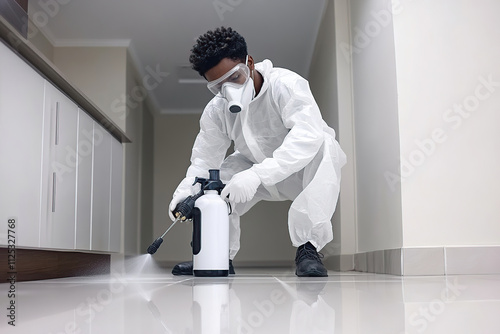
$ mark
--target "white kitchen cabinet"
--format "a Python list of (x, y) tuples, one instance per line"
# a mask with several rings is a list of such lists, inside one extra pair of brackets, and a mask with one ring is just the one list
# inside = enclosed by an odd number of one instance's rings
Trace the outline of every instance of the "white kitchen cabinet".
[(75, 232), (75, 249), (82, 250), (90, 250), (91, 238), (91, 221), (92, 217), (91, 213), (92, 203), (92, 177), (93, 155), (93, 127), (94, 121), (83, 111), (79, 109), (78, 116), (78, 156), (77, 179), (76, 223)]
[[(108, 252), (121, 252), (122, 230), (123, 146), (110, 133), (49, 81), (45, 79), (23, 59), (0, 41), (0, 246), (8, 246), (8, 235), (14, 238), (17, 247)], [(9, 232), (7, 226), (10, 218), (16, 219), (15, 230)]]
[(42, 172), (42, 216), (40, 234), (40, 246), (45, 248), (66, 249), (75, 249), (75, 229), (76, 219), (75, 215), (76, 199), (76, 187), (78, 160), (77, 136), (78, 132), (78, 106), (46, 80), (45, 88), (44, 133), (44, 162)]
[(110, 205), (110, 235), (109, 250), (112, 252), (120, 252), (121, 248), (122, 218), (122, 192), (123, 180), (122, 182), (123, 174), (123, 147), (121, 143), (114, 139), (112, 139), (111, 148), (111, 182)]
[(16, 246), (39, 247), (40, 217), (41, 164), (42, 158), (44, 80), (40, 75), (0, 41), (0, 245), (7, 245), (8, 232), (7, 227), (7, 220), (13, 216), (16, 220), (15, 233), (10, 232), (11, 238), (15, 237)]
[(94, 152), (92, 180), (92, 211), (91, 234), (91, 250), (100, 251), (109, 251), (110, 224), (110, 204), (111, 170), (111, 149), (112, 137), (102, 126), (94, 122), (93, 148)]

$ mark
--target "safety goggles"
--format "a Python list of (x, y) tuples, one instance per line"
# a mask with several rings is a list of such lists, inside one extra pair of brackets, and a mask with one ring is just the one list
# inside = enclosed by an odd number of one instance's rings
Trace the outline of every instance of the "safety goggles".
[(250, 71), (247, 65), (243, 64), (244, 63), (239, 63), (225, 74), (221, 77), (215, 80), (208, 82), (207, 85), (208, 89), (215, 95), (221, 92), (222, 87), (224, 84), (228, 84), (238, 88), (242, 86), (247, 82), (250, 75)]

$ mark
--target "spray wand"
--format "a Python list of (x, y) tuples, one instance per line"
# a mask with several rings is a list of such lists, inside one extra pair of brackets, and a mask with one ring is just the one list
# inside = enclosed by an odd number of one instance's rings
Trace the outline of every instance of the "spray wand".
[(196, 194), (192, 196), (188, 196), (186, 199), (179, 203), (177, 205), (173, 212), (174, 214), (175, 220), (166, 231), (149, 246), (146, 253), (152, 254), (151, 255), (155, 253), (163, 242), (163, 238), (176, 223), (180, 221), (184, 221), (192, 219), (192, 213), (196, 200), (204, 194), (204, 186), (208, 180), (196, 177), (195, 181), (193, 185), (197, 183), (201, 183), (201, 190)]

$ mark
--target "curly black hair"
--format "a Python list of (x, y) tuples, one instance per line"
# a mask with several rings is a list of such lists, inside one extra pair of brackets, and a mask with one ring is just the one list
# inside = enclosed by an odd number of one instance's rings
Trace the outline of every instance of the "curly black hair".
[(221, 27), (212, 31), (210, 30), (206, 33), (200, 36), (191, 50), (191, 54), (189, 60), (192, 65), (192, 68), (198, 72), (202, 76), (204, 76), (206, 72), (215, 66), (224, 58), (229, 58), (233, 60), (238, 60), (245, 61), (247, 54), (247, 46), (244, 38), (234, 30), (232, 28)]

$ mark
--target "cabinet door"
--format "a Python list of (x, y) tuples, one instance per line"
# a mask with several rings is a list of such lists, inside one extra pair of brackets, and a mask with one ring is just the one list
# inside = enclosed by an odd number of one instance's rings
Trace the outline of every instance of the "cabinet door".
[(94, 122), (94, 131), (93, 142), (94, 158), (92, 180), (92, 211), (91, 234), (91, 250), (102, 251), (109, 251), (110, 221), (110, 197), (111, 175), (111, 148), (112, 136), (101, 126)]
[(122, 224), (122, 193), (123, 161), (123, 148), (122, 144), (112, 137), (111, 150), (111, 182), (110, 205), (110, 252), (120, 252), (121, 248)]
[(75, 249), (75, 225), (76, 179), (78, 163), (77, 138), (78, 106), (50, 83), (46, 81), (45, 86), (45, 144), (42, 190), (42, 212), (42, 219), (40, 235), (40, 246), (45, 248), (68, 249)]
[(84, 250), (90, 250), (91, 238), (91, 213), (92, 179), (93, 137), (93, 125), (94, 121), (83, 111), (79, 109), (78, 116), (78, 157), (77, 180), (76, 222), (75, 245), (75, 249)]
[(0, 41), (0, 245), (8, 245), (7, 218), (15, 217), (17, 221), (15, 233), (10, 232), (11, 238), (15, 237), (16, 246), (24, 246), (35, 247), (39, 246), (40, 216), (41, 163), (42, 159), (43, 100), (44, 79)]

